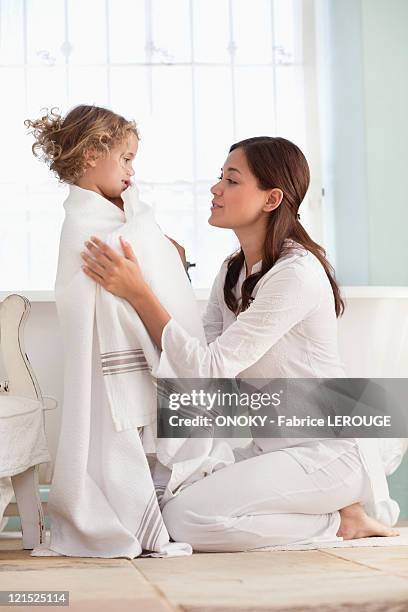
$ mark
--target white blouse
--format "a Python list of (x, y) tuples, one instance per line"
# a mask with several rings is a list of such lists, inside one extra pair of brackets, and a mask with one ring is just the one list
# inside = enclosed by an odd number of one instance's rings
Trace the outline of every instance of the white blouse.
[[(336, 314), (333, 292), (324, 268), (315, 256), (294, 241), (286, 241), (290, 249), (258, 282), (252, 292), (253, 300), (248, 309), (236, 316), (226, 305), (223, 292), (227, 263), (225, 259), (214, 282), (203, 319), (208, 346), (203, 346), (199, 340), (189, 335), (178, 322), (172, 319), (165, 326), (162, 335), (162, 351), (157, 376), (162, 372), (173, 371), (175, 376), (182, 378), (305, 378), (342, 378), (346, 376), (338, 351)], [(246, 457), (279, 449), (291, 454), (308, 472), (323, 467), (349, 449), (351, 444), (359, 445), (359, 439), (254, 438), (246, 449), (235, 449), (238, 456)], [(376, 489), (381, 499), (388, 496), (383, 466), (376, 460), (375, 472), (380, 469), (381, 486)], [(241, 271), (235, 290), (236, 297), (241, 296), (241, 286), (245, 279), (245, 265)], [(262, 265), (260, 261), (252, 267), (251, 273), (258, 271)], [(365, 466), (370, 459), (363, 461)]]
[[(231, 378), (238, 376), (245, 378), (326, 377), (344, 377), (344, 368), (339, 360), (337, 341), (337, 326), (332, 289), (323, 267), (313, 254), (292, 241), (292, 252), (283, 257), (262, 277), (253, 290), (253, 301), (248, 309), (236, 317), (224, 302), (223, 289), (228, 261), (224, 261), (213, 285), (203, 320), (208, 346), (204, 347), (198, 340), (185, 333), (181, 326), (172, 318), (164, 328), (162, 337), (163, 357), (179, 377)], [(236, 295), (240, 297), (242, 284), (245, 279), (244, 266), (235, 289)], [(251, 273), (258, 271), (261, 266), (260, 261), (252, 267)]]

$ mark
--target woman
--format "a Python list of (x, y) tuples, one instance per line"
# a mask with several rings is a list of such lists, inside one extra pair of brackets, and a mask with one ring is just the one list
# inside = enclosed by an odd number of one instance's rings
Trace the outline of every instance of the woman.
[[(191, 336), (170, 316), (144, 281), (137, 261), (129, 245), (122, 240), (123, 258), (94, 236), (86, 245), (90, 251), (83, 253), (85, 273), (107, 290), (129, 301), (141, 318), (154, 341), (161, 350), (161, 365), (170, 367), (178, 377), (311, 378), (345, 377), (338, 353), (336, 317), (340, 316), (344, 307), (334, 275), (323, 249), (312, 240), (300, 223), (298, 210), (309, 186), (309, 167), (298, 146), (282, 138), (256, 137), (232, 145), (217, 184), (212, 187), (213, 198), (209, 223), (214, 226), (233, 229), (241, 245), (240, 250), (223, 263), (214, 283), (204, 317), (207, 347)], [(378, 475), (378, 460), (375, 477), (363, 456), (357, 439), (265, 439), (254, 439), (246, 449), (234, 449), (236, 462), (188, 486), (164, 506), (163, 515), (172, 539), (188, 541), (199, 551), (232, 551), (318, 539), (354, 538), (376, 535), (391, 536), (399, 534), (367, 514), (361, 504), (370, 502), (375, 478), (381, 478), (382, 500), (392, 502), (384, 492), (385, 474)], [(394, 524), (397, 516), (391, 510), (386, 518), (389, 525)]]

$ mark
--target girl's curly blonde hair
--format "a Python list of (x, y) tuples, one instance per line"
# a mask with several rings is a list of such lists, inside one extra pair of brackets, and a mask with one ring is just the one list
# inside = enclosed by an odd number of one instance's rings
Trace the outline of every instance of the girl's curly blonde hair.
[(130, 121), (108, 109), (91, 105), (77, 105), (65, 117), (61, 116), (56, 108), (44, 109), (46, 114), (39, 119), (33, 120), (27, 119), (24, 123), (34, 136), (35, 142), (32, 147), (33, 154), (45, 161), (62, 182), (75, 183), (84, 173), (86, 169), (86, 153), (97, 156), (107, 155), (112, 148), (128, 137), (131, 132), (139, 139), (139, 135), (135, 122)]

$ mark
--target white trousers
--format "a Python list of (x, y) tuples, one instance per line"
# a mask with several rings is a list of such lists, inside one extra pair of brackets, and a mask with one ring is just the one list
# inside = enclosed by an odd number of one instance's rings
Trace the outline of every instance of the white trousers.
[(172, 540), (187, 542), (197, 551), (233, 552), (268, 546), (315, 541), (330, 541), (342, 539), (336, 536), (340, 523), (339, 510), (356, 502), (363, 502), (367, 494), (368, 479), (361, 462), (357, 447), (350, 447), (349, 451), (343, 453), (324, 467), (311, 471), (306, 471), (300, 462), (284, 451), (275, 451), (241, 460), (238, 454), (236, 463), (219, 470), (187, 487), (163, 507), (163, 517)]

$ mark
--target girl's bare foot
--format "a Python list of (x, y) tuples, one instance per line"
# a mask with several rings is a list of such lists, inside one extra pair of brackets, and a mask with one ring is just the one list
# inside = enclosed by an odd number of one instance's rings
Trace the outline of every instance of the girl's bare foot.
[(400, 535), (398, 531), (383, 524), (377, 520), (367, 515), (360, 503), (355, 503), (340, 510), (341, 523), (338, 531), (336, 535), (341, 537), (345, 540), (368, 537), (379, 536), (390, 537)]

